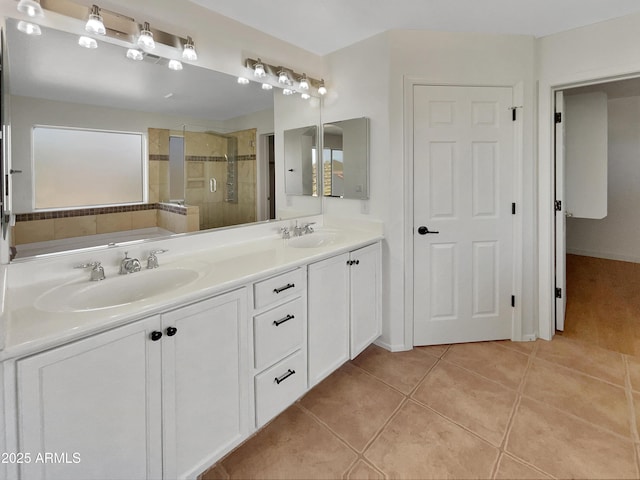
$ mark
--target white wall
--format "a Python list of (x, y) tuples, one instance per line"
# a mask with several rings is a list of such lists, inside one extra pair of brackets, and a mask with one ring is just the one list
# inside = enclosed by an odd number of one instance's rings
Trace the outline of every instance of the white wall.
[(608, 180), (607, 184), (608, 212), (606, 217), (600, 220), (576, 218), (567, 218), (567, 252), (626, 261), (640, 262), (640, 208), (640, 128), (640, 97), (608, 99)]
[(538, 161), (538, 199), (539, 221), (538, 226), (539, 256), (538, 270), (539, 290), (539, 333), (542, 338), (551, 339), (554, 332), (554, 260), (553, 247), (554, 243), (553, 178), (553, 138), (552, 134), (553, 88), (591, 82), (595, 79), (611, 79), (640, 73), (640, 15), (631, 15), (542, 38), (536, 41), (536, 58), (538, 74), (538, 135), (539, 154)]
[(407, 77), (419, 78), (430, 84), (522, 86), (522, 95), (517, 101), (524, 106), (524, 135), (523, 139), (524, 163), (522, 176), (525, 180), (519, 187), (523, 200), (521, 207), (525, 243), (523, 258), (524, 280), (522, 304), (523, 334), (528, 335), (535, 333), (536, 303), (534, 274), (535, 258), (535, 187), (533, 145), (534, 111), (534, 42), (531, 37), (466, 34), (414, 31), (392, 31), (371, 38), (327, 56), (327, 66), (335, 91), (326, 99), (322, 122), (338, 121), (358, 116), (370, 117), (371, 157), (371, 189), (369, 202), (329, 198), (325, 199), (325, 213), (332, 215), (383, 219), (385, 226), (385, 243), (383, 251), (383, 345), (398, 350), (412, 348), (412, 313), (404, 294), (411, 279), (405, 278), (408, 244), (412, 239), (412, 222), (404, 218), (408, 200), (405, 178), (405, 163), (404, 82)]

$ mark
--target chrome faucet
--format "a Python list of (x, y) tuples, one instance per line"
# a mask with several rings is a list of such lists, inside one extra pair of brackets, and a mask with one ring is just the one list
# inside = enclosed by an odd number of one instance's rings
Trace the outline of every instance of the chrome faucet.
[(91, 268), (90, 277), (90, 281), (97, 281), (104, 280), (105, 278), (104, 268), (101, 266), (101, 262), (89, 262), (89, 263), (78, 265), (73, 268)]
[(135, 258), (128, 257), (128, 252), (125, 252), (125, 257), (122, 261), (120, 267), (119, 274), (123, 275), (132, 273), (141, 271), (141, 265), (139, 260)]
[(309, 234), (314, 232), (314, 229), (311, 227), (317, 222), (311, 222), (303, 224), (302, 229), (302, 234)]
[(157, 255), (160, 254), (164, 253), (168, 251), (167, 249), (161, 249), (157, 250), (154, 250), (150, 252), (148, 257), (147, 260), (147, 269), (151, 269), (158, 268), (159, 266)]
[(296, 219), (295, 226), (293, 229), (293, 236), (296, 237), (302, 236), (304, 232), (302, 226), (299, 226), (297, 221)]

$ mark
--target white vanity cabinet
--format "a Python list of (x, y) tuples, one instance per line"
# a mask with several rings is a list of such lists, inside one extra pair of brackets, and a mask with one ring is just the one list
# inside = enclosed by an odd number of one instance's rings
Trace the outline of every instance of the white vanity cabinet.
[[(20, 478), (109, 479), (181, 478), (194, 477), (247, 436), (248, 428), (248, 404), (246, 352), (246, 289), (240, 289), (103, 333), (17, 361), (19, 450), (31, 453), (32, 462), (21, 466)], [(36, 463), (34, 455), (47, 452), (68, 455), (68, 463)]]
[(354, 358), (376, 339), (381, 333), (381, 249), (380, 242), (309, 265), (308, 270), (308, 364), (309, 388), (317, 384), (350, 358)]
[(307, 389), (306, 318), (306, 268), (302, 267), (277, 275), (254, 284), (254, 311), (252, 317), (255, 404), (255, 423), (258, 428), (262, 426), (298, 399)]
[(241, 441), (248, 432), (248, 378), (246, 318), (246, 289), (241, 289), (190, 305), (162, 315), (162, 349), (163, 477), (167, 479), (194, 477)]
[[(30, 463), (19, 464), (21, 479), (64, 479), (69, 480), (162, 478), (161, 409), (161, 342), (150, 340), (151, 333), (158, 330), (161, 320), (156, 316), (19, 360), (17, 366), (19, 452), (30, 455)], [(47, 454), (59, 454), (62, 464), (43, 457)]]

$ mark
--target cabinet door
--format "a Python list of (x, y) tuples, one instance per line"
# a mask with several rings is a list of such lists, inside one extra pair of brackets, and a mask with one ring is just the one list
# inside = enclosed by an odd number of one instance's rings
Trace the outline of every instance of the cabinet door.
[(160, 341), (151, 341), (149, 334), (159, 327), (159, 317), (154, 317), (35, 355), (17, 362), (17, 373), (19, 424), (19, 450), (31, 455), (31, 463), (21, 465), (21, 479), (127, 479), (161, 478), (161, 424)]
[(378, 243), (351, 252), (350, 284), (351, 302), (350, 345), (351, 359), (355, 358), (381, 334), (381, 259), (380, 244)]
[(349, 277), (348, 254), (344, 254), (310, 265), (308, 271), (308, 375), (309, 387), (314, 386), (349, 359)]
[(248, 383), (246, 360), (248, 356), (246, 346), (246, 290), (242, 289), (191, 305), (163, 315), (162, 321), (164, 337), (162, 355), (163, 370), (164, 458), (164, 478), (182, 478), (194, 476), (212, 463), (240, 441), (246, 431), (248, 408), (248, 395), (245, 388)]

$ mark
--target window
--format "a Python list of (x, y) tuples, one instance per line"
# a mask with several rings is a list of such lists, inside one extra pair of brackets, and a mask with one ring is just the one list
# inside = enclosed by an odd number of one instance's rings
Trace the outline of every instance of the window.
[(60, 209), (142, 203), (147, 200), (146, 185), (147, 174), (145, 144), (145, 138), (142, 133), (95, 130), (59, 127), (35, 126), (33, 130), (34, 209)]

